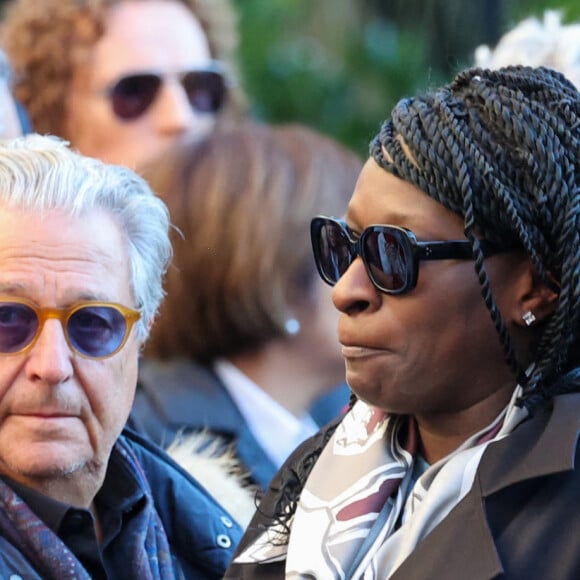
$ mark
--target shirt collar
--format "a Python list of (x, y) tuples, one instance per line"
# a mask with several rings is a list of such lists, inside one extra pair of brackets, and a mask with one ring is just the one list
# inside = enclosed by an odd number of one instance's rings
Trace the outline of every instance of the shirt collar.
[(234, 365), (223, 359), (215, 362), (214, 370), (238, 407), (250, 430), (263, 449), (276, 466), (280, 467), (292, 451), (307, 438), (318, 431), (318, 427), (310, 415), (306, 414), (301, 418), (296, 417), (276, 401)]

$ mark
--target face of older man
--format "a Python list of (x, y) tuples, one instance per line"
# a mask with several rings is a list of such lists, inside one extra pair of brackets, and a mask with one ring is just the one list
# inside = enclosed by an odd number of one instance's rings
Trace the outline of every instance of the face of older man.
[[(46, 321), (38, 339), (27, 352), (0, 356), (0, 472), (30, 487), (45, 489), (45, 482), (85, 473), (93, 477), (104, 473), (111, 449), (127, 418), (132, 404), (136, 382), (139, 344), (135, 327), (123, 348), (111, 357), (97, 360), (79, 356), (68, 344), (60, 321), (53, 318)], [(64, 308), (80, 301), (95, 300), (119, 303), (130, 308), (135, 308), (130, 281), (129, 264), (121, 231), (112, 216), (98, 210), (83, 217), (71, 217), (59, 211), (49, 211), (42, 216), (0, 206), (0, 300), (23, 298), (40, 307)]]

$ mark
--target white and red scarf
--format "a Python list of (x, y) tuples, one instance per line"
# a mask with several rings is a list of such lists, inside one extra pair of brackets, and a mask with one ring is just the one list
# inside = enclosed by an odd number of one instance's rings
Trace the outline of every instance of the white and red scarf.
[(507, 436), (527, 415), (526, 410), (514, 404), (521, 394), (521, 388), (517, 387), (509, 404), (491, 424), (471, 437), (452, 453), (429, 467), (415, 482), (413, 475), (416, 460), (417, 430), (414, 420), (405, 416), (389, 415), (359, 400), (346, 415), (322, 452), (305, 485), (292, 521), (289, 542), (281, 543), (282, 531), (275, 525), (266, 530), (259, 539), (236, 558), (236, 563), (286, 561), (286, 578), (348, 578), (369, 580), (388, 578), (432, 529), (438, 525), (471, 488), (479, 462), (488, 443)]

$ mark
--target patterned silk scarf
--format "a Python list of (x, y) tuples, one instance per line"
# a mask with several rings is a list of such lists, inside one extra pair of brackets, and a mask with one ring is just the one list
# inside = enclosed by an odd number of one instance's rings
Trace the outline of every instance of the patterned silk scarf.
[[(10, 487), (0, 480), (0, 534), (7, 539), (22, 553), (43, 579), (52, 580), (90, 580), (89, 574), (70, 550), (30, 509)], [(148, 497), (148, 505), (141, 516), (147, 520), (144, 526), (136, 520), (129, 524), (122, 532), (134, 536), (133, 551), (127, 555), (127, 578), (136, 578), (146, 580), (167, 580), (175, 578), (168, 542), (160, 520), (153, 506), (151, 492), (142, 469), (133, 453), (123, 441), (118, 440), (114, 452), (120, 453), (128, 468), (138, 480), (140, 486)]]
[(477, 467), (487, 444), (509, 434), (528, 414), (514, 404), (522, 390), (517, 387), (509, 404), (493, 423), (473, 436), (452, 453), (427, 469), (414, 484), (413, 475), (417, 442), (417, 429), (413, 420), (404, 416), (390, 416), (359, 400), (345, 417), (322, 452), (304, 487), (291, 526), (290, 539), (288, 545), (280, 545), (280, 530), (274, 526), (236, 558), (236, 562), (262, 562), (286, 559), (286, 578), (315, 578), (384, 579), (389, 577), (422, 539), (440, 522), (471, 488)]

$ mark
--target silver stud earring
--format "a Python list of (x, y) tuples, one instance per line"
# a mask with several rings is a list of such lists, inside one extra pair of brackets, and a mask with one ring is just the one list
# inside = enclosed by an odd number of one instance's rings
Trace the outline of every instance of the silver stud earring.
[(522, 318), (524, 322), (528, 327), (532, 325), (536, 321), (536, 317), (532, 311), (528, 311), (523, 314)]
[(285, 330), (287, 334), (293, 336), (297, 335), (300, 331), (301, 327), (300, 323), (297, 319), (293, 318), (288, 318), (285, 322)]

